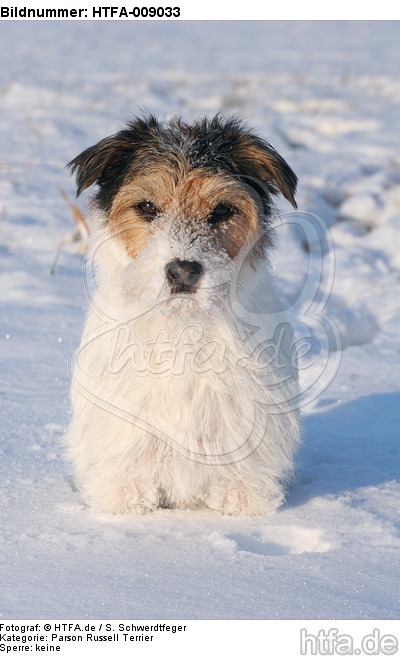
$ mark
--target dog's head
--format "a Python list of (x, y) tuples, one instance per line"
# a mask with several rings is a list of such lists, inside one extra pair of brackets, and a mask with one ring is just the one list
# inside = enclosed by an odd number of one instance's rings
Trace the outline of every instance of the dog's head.
[(232, 271), (232, 264), (249, 243), (254, 257), (262, 257), (271, 242), (270, 222), (273, 196), (280, 193), (295, 207), (296, 175), (272, 146), (258, 137), (237, 119), (218, 116), (188, 124), (177, 118), (166, 123), (158, 122), (152, 115), (131, 121), (126, 128), (85, 150), (67, 165), (76, 175), (78, 195), (93, 184), (99, 186), (93, 202), (104, 219), (110, 234), (118, 240), (132, 260), (153, 258), (162, 273), (159, 282), (164, 295), (189, 294), (228, 281)]

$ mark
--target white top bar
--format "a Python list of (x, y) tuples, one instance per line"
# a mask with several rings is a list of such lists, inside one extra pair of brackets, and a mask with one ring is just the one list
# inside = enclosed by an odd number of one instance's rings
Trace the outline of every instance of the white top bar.
[(167, 21), (186, 20), (241, 20), (283, 20), (396, 20), (400, 19), (400, 4), (389, 0), (382, 0), (378, 3), (352, 3), (347, 0), (337, 0), (333, 3), (324, 3), (313, 0), (287, 0), (281, 3), (265, 2), (258, 0), (228, 0), (224, 1), (198, 0), (129, 0), (123, 2), (116, 2), (112, 0), (100, 0), (93, 2), (86, 0), (13, 0), (1, 0), (1, 20), (120, 20), (124, 21), (147, 20), (163, 20)]

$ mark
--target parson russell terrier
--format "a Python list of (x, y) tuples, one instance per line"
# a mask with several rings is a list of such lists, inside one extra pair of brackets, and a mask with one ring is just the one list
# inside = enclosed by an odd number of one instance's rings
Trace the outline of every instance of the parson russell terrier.
[[(68, 164), (77, 179), (77, 194), (94, 184), (98, 187), (91, 204), (92, 237), (86, 265), (95, 272), (89, 312), (75, 361), (72, 382), (72, 419), (66, 435), (66, 449), (77, 486), (90, 508), (111, 513), (132, 512), (140, 514), (158, 508), (207, 508), (234, 515), (256, 515), (270, 512), (283, 501), (285, 485), (293, 472), (293, 456), (300, 436), (296, 410), (297, 376), (279, 327), (288, 323), (276, 294), (268, 257), (273, 245), (274, 196), (280, 192), (294, 207), (297, 177), (271, 145), (260, 138), (235, 117), (204, 118), (190, 124), (176, 118), (162, 123), (149, 114), (130, 121), (124, 129), (85, 150)], [(271, 351), (279, 346), (279, 356), (271, 358)]]

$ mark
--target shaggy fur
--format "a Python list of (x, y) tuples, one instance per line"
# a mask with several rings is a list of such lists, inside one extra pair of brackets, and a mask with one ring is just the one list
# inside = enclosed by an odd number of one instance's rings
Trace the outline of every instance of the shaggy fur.
[(267, 256), (272, 242), (272, 197), (279, 192), (295, 206), (296, 176), (274, 149), (235, 119), (213, 118), (187, 124), (178, 119), (163, 124), (150, 116), (134, 120), (123, 130), (81, 153), (69, 165), (76, 175), (78, 194), (93, 184), (98, 184), (90, 212), (94, 228), (87, 264), (95, 270), (95, 288), (74, 369), (72, 391), (73, 416), (65, 439), (78, 487), (91, 508), (114, 513), (134, 511), (140, 513), (160, 507), (210, 508), (229, 514), (264, 514), (282, 503), (285, 482), (291, 474), (299, 432), (295, 410), (298, 382), (289, 355), (288, 340), (280, 338), (288, 325), (275, 292)]

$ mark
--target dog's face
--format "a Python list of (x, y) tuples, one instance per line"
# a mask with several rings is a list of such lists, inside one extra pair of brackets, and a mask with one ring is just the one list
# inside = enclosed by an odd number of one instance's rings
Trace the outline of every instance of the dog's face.
[(77, 178), (78, 194), (96, 182), (98, 189), (94, 201), (113, 239), (117, 240), (139, 272), (141, 280), (134, 279), (134, 285), (147, 293), (150, 279), (153, 292), (160, 301), (204, 295), (231, 281), (239, 254), (250, 251), (253, 258), (262, 257), (271, 242), (270, 220), (272, 205), (271, 197), (280, 192), (294, 207), (297, 178), (287, 164), (273, 148), (244, 127), (238, 120), (216, 117), (189, 125), (178, 119), (162, 124), (152, 116), (129, 123), (127, 128), (85, 150), (69, 164)]

